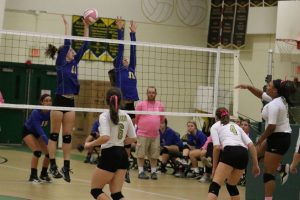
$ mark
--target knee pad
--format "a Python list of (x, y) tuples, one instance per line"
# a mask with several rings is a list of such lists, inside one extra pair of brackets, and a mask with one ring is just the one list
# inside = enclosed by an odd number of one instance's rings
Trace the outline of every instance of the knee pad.
[(169, 150), (165, 147), (164, 146), (161, 150), (160, 154), (162, 155), (163, 154), (168, 154), (169, 152)]
[(49, 139), (50, 137), (50, 140), (57, 142), (58, 140), (58, 138), (59, 134), (57, 133), (51, 133)]
[(226, 186), (228, 193), (229, 191), (230, 196), (235, 196), (239, 195), (239, 193), (238, 189), (236, 185), (231, 185), (227, 183), (226, 182)]
[(48, 158), (49, 158), (49, 154), (45, 154), (45, 157)]
[(121, 192), (119, 192), (111, 194), (112, 199), (115, 200), (119, 200), (123, 198), (124, 197)]
[(275, 179), (274, 175), (266, 173), (264, 173), (263, 176), (264, 183), (268, 183), (267, 182), (275, 180)]
[(70, 135), (63, 135), (62, 139), (63, 137), (63, 143), (68, 144), (72, 143), (71, 142), (72, 136)]
[(103, 192), (101, 188), (95, 188), (91, 189), (90, 194), (95, 198), (93, 199), (97, 199), (99, 195), (101, 195)]
[(40, 158), (42, 154), (42, 152), (40, 151), (34, 151), (33, 153), (35, 157)]
[(220, 188), (220, 185), (218, 183), (214, 182), (213, 181), (210, 185), (209, 189), (209, 193), (212, 193), (216, 195), (217, 196), (218, 196)]

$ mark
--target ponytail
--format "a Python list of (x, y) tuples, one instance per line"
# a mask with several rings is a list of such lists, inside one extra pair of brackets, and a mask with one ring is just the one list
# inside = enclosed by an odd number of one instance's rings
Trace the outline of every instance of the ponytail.
[(45, 52), (45, 56), (54, 60), (56, 52), (58, 51), (57, 47), (51, 44), (48, 44), (48, 46)]
[(291, 105), (290, 96), (296, 92), (296, 87), (295, 82), (288, 80), (284, 81), (280, 79), (275, 79), (277, 80), (273, 80), (273, 84), (274, 88), (276, 88), (279, 96), (283, 96), (286, 100), (289, 105)]
[(215, 114), (218, 120), (219, 119), (221, 123), (221, 124), (225, 125), (229, 123), (230, 119), (229, 113), (227, 109), (223, 107), (221, 107), (216, 110), (216, 114)]
[(111, 121), (116, 125), (119, 123), (119, 114), (118, 116), (119, 107), (121, 100), (121, 92), (118, 88), (114, 87), (108, 90), (106, 96), (106, 102), (109, 106), (110, 116)]

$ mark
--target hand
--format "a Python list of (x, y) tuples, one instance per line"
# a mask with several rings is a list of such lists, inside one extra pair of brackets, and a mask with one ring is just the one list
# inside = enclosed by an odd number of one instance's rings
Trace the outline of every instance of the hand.
[(255, 177), (259, 176), (260, 172), (260, 169), (258, 165), (253, 165), (252, 169), (252, 173), (254, 176)]
[(293, 162), (292, 162), (290, 166), (290, 171), (292, 174), (296, 174), (297, 172), (297, 167), (295, 166)]
[(91, 148), (92, 146), (91, 142), (87, 142), (84, 144), (84, 148), (87, 149)]
[(245, 84), (241, 84), (236, 86), (235, 85), (235, 89), (248, 89), (249, 87), (250, 86)]
[(132, 33), (135, 33), (137, 28), (137, 27), (136, 23), (131, 20), (130, 23), (130, 27), (129, 28)]
[(124, 22), (121, 17), (117, 16), (116, 22), (115, 22), (118, 29), (120, 30), (124, 28)]

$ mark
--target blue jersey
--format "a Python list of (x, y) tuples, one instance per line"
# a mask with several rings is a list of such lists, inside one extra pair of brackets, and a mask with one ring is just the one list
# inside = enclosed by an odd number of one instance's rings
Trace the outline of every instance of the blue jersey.
[(91, 132), (92, 133), (96, 135), (99, 135), (99, 130), (100, 126), (99, 119), (97, 119), (93, 124)]
[(42, 127), (48, 126), (47, 125), (50, 119), (50, 112), (44, 113), (40, 110), (35, 109), (35, 110), (32, 111), (29, 117), (25, 123), (25, 125), (26, 129), (36, 136), (41, 137), (45, 143), (46, 144), (48, 144), (48, 138), (45, 132)]
[[(122, 93), (123, 99), (126, 100), (130, 100), (135, 101), (139, 100), (137, 88), (137, 81), (135, 72), (136, 64), (136, 45), (131, 45), (130, 48), (130, 62), (128, 68), (124, 68), (122, 60), (123, 62), (124, 45), (119, 43), (118, 47), (118, 51), (116, 59), (115, 73), (116, 77), (116, 86), (120, 88)], [(123, 41), (124, 37), (124, 30), (119, 30), (118, 28), (118, 39)], [(131, 41), (136, 41), (135, 35), (136, 34), (131, 32), (130, 35)]]
[(60, 95), (69, 94), (73, 94), (77, 95), (79, 92), (80, 88), (78, 78), (78, 64), (88, 47), (89, 43), (89, 42), (85, 41), (78, 52), (77, 53), (72, 61), (68, 62), (66, 60), (66, 56), (68, 52), (71, 47), (71, 42), (69, 39), (65, 39), (63, 48), (59, 51), (58, 56), (56, 60), (57, 82), (56, 94)]
[(180, 148), (184, 147), (183, 146), (183, 144), (180, 138), (175, 132), (175, 131), (168, 127), (167, 127), (165, 131), (162, 133), (160, 130), (160, 145), (161, 147), (165, 146), (176, 145)]
[(196, 149), (200, 149), (205, 143), (207, 139), (207, 137), (204, 133), (199, 130), (198, 129), (195, 135), (191, 133), (187, 135), (188, 139), (187, 144), (193, 146), (195, 146)]

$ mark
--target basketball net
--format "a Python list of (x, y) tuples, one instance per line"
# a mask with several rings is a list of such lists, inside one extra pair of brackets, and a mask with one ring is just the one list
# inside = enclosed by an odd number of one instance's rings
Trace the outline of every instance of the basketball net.
[(276, 46), (278, 50), (278, 54), (279, 53), (282, 60), (286, 60), (291, 61), (293, 54), (296, 54), (298, 50), (300, 53), (300, 41), (292, 39), (276, 39)]

